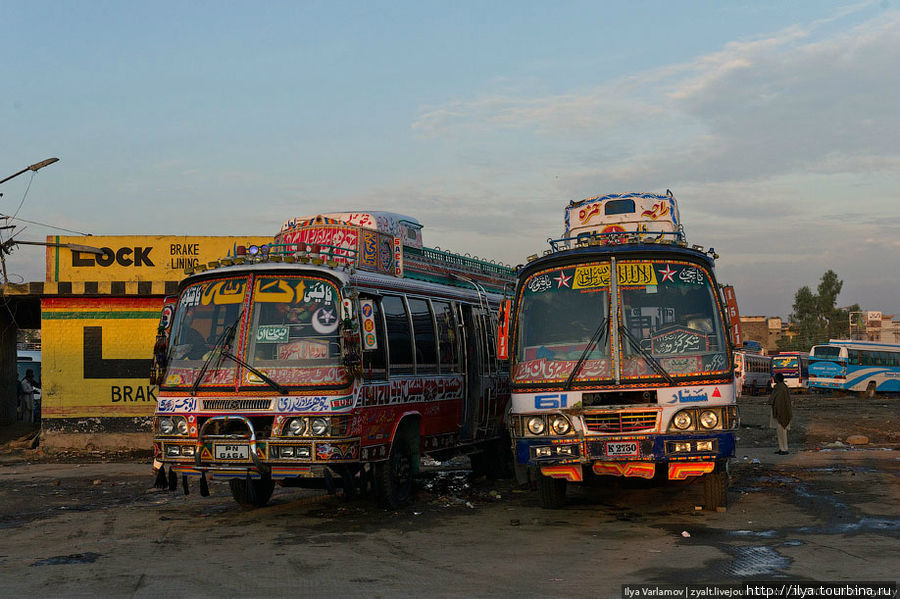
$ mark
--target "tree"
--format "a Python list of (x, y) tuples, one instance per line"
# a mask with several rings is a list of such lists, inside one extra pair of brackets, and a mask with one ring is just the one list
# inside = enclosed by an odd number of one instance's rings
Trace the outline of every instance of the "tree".
[(795, 334), (791, 337), (785, 336), (778, 340), (779, 351), (807, 351), (814, 345), (824, 343), (833, 338), (844, 338), (848, 336), (850, 311), (859, 311), (858, 305), (842, 308), (837, 308), (837, 298), (841, 291), (843, 283), (834, 271), (828, 270), (823, 275), (815, 293), (807, 286), (803, 286), (796, 292), (790, 322), (790, 330)]

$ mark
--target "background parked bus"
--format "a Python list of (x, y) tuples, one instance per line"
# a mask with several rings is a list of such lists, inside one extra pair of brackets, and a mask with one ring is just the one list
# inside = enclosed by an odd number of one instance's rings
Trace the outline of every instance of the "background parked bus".
[(761, 392), (768, 392), (771, 387), (772, 368), (772, 358), (764, 355), (747, 351), (736, 351), (734, 355), (735, 377), (735, 384), (738, 395), (757, 395)]
[(828, 344), (815, 346), (810, 350), (809, 383), (810, 389), (817, 391), (845, 391), (857, 393), (864, 397), (871, 398), (878, 393), (900, 393), (900, 345), (848, 340), (830, 340)]
[(802, 391), (808, 389), (809, 379), (809, 354), (802, 352), (780, 352), (772, 357), (772, 374), (781, 373), (784, 377), (786, 386), (793, 391)]

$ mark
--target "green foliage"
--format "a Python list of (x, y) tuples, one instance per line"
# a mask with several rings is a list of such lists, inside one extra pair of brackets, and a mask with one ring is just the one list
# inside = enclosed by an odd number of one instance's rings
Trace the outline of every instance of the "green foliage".
[(845, 309), (837, 308), (837, 298), (841, 291), (843, 283), (834, 271), (828, 270), (823, 275), (815, 293), (807, 286), (803, 286), (796, 292), (790, 322), (790, 328), (795, 334), (792, 338), (785, 336), (778, 340), (779, 351), (808, 351), (814, 345), (824, 343), (833, 338), (846, 338), (849, 333), (849, 324), (850, 312), (859, 311), (858, 304)]

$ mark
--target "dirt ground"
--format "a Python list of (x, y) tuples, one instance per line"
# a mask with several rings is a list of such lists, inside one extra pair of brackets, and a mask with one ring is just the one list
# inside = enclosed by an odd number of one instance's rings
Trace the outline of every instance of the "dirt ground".
[[(900, 448), (900, 397), (880, 397), (870, 400), (848, 395), (830, 395), (794, 394), (792, 398), (793, 421), (788, 436), (789, 447), (810, 450), (830, 448), (836, 449), (854, 434), (868, 437), (868, 447)], [(740, 397), (738, 403), (741, 419), (738, 447), (757, 447), (775, 445), (775, 431), (769, 427), (769, 397)]]
[[(653, 486), (642, 480), (612, 479), (597, 488), (571, 487), (566, 509), (541, 510), (536, 493), (509, 480), (473, 479), (464, 458), (426, 467), (415, 504), (390, 513), (363, 499), (346, 500), (316, 491), (278, 488), (268, 507), (248, 511), (233, 503), (226, 483), (211, 482), (211, 497), (200, 497), (195, 484), (190, 495), (152, 489), (148, 455), (95, 453), (46, 455), (38, 449), (4, 447), (0, 452), (0, 595), (15, 597), (261, 597), (301, 596), (316, 597), (622, 597), (622, 583), (732, 583), (751, 580), (896, 580), (900, 555), (900, 459), (896, 453), (900, 428), (900, 400), (794, 396), (795, 419), (789, 435), (790, 455), (777, 456), (765, 398), (740, 399), (742, 420), (736, 458), (732, 462), (728, 509), (724, 512), (699, 511), (703, 485), (697, 480)], [(868, 444), (849, 446), (844, 442), (852, 435), (867, 435)]]

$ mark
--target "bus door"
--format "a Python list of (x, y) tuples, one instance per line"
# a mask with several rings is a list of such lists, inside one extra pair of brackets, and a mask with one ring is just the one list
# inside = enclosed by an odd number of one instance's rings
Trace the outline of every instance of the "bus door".
[(482, 383), (485, 359), (484, 352), (480, 340), (483, 333), (475, 311), (471, 305), (459, 305), (459, 311), (461, 339), (465, 366), (465, 395), (460, 430), (460, 440), (472, 440), (477, 434), (482, 391)]

